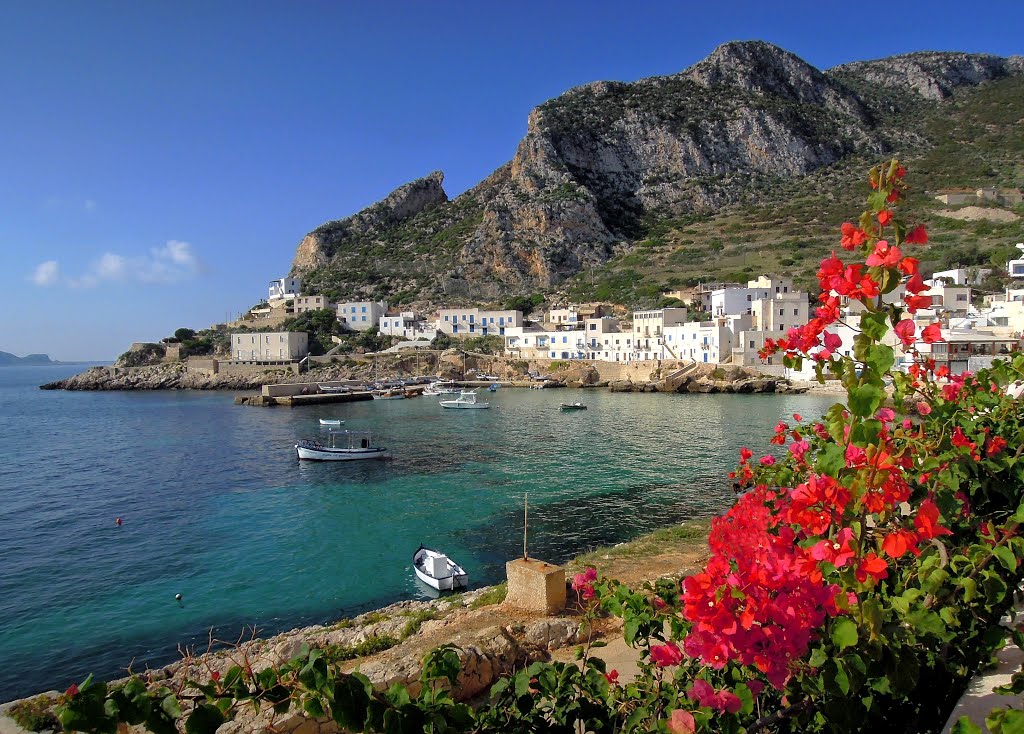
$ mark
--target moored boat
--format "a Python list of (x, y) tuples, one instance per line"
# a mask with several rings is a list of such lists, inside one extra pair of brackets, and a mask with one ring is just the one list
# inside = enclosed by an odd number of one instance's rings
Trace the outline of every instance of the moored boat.
[(384, 390), (375, 390), (371, 393), (374, 400), (389, 400), (404, 399), (407, 397), (405, 391), (402, 389), (388, 389)]
[(339, 426), (344, 424), (344, 420), (338, 419), (330, 419), (320, 418), (319, 422), (321, 426)]
[(468, 587), (468, 575), (461, 566), (441, 552), (422, 546), (413, 554), (413, 568), (419, 580), (440, 591)]
[(478, 402), (475, 391), (462, 391), (457, 399), (451, 400), (440, 400), (439, 404), (442, 408), (451, 409), (486, 409), (490, 408), (490, 404), (486, 402)]
[(318, 384), (317, 387), (320, 392), (330, 394), (341, 394), (351, 392), (352, 390), (351, 386), (338, 386)]
[(300, 440), (295, 446), (298, 459), (326, 461), (343, 461), (387, 458), (389, 452), (383, 447), (375, 447), (371, 445), (371, 433), (364, 431), (332, 431), (328, 444), (313, 440)]
[(587, 410), (587, 406), (579, 402), (569, 404), (565, 403), (560, 404), (560, 411), (570, 411)]

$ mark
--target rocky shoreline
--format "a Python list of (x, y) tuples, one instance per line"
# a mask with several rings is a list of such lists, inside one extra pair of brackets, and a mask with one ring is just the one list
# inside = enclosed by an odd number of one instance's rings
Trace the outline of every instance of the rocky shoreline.
[[(266, 384), (287, 383), (301, 384), (354, 379), (371, 379), (371, 362), (347, 360), (341, 363), (324, 365), (305, 373), (295, 374), (287, 370), (272, 370), (242, 374), (213, 374), (200, 370), (190, 370), (184, 361), (134, 367), (93, 367), (80, 374), (39, 386), (44, 390), (101, 391), (141, 390), (213, 390), (242, 391), (257, 390)], [(623, 366), (584, 362), (571, 364), (553, 371), (547, 366), (550, 377), (546, 387), (606, 388), (614, 392), (713, 393), (776, 393), (789, 394), (806, 392), (811, 386), (807, 384), (795, 385), (786, 379), (765, 375), (747, 367), (691, 364), (671, 372), (663, 367), (645, 370), (638, 366), (623, 378)], [(507, 385), (531, 384), (522, 362), (483, 356), (466, 356), (455, 349), (438, 356), (430, 367), (433, 373), (448, 379), (466, 379), (465, 366), (484, 368), (497, 374)], [(415, 373), (416, 361), (408, 357), (389, 360), (386, 373), (411, 376)]]

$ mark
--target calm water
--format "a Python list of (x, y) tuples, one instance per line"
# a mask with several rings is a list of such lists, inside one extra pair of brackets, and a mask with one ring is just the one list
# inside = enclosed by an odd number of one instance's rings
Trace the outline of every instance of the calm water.
[[(226, 640), (252, 625), (267, 633), (344, 616), (397, 600), (428, 595), (409, 567), (410, 554), (422, 543), (443, 549), (467, 567), (475, 586), (502, 581), (505, 561), (521, 552), (521, 510), (524, 492), (531, 494), (531, 555), (558, 562), (599, 544), (618, 542), (671, 522), (721, 511), (732, 498), (725, 476), (741, 445), (766, 446), (772, 426), (786, 413), (821, 414), (833, 401), (828, 397), (612, 394), (605, 391), (503, 390), (489, 396), (492, 411), (444, 411), (431, 398), (367, 402), (296, 409), (236, 407), (226, 393), (72, 393), (39, 391), (36, 385), (80, 371), (80, 367), (11, 367), (0, 371), (0, 701), (80, 680), (88, 671), (111, 677), (134, 659), (136, 669), (174, 659), (179, 641), (203, 646), (212, 626)], [(377, 443), (392, 448), (394, 461), (341, 464), (298, 463), (292, 446), (296, 438), (322, 436), (318, 417), (343, 417), (348, 428), (374, 430)], [(559, 413), (557, 404), (570, 398), (588, 403), (587, 412)]]

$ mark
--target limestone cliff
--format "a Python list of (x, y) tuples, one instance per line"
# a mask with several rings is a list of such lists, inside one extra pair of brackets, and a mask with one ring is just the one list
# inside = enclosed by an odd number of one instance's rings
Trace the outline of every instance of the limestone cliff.
[(401, 301), (456, 302), (552, 288), (572, 276), (628, 251), (657, 222), (681, 216), (714, 212), (737, 202), (764, 203), (778, 182), (800, 179), (854, 156), (876, 157), (910, 145), (922, 145), (926, 136), (892, 120), (909, 103), (938, 105), (962, 88), (1024, 72), (1022, 59), (954, 53), (922, 53), (844, 65), (824, 73), (773, 44), (753, 41), (726, 43), (703, 60), (677, 74), (631, 82), (596, 82), (575, 88), (533, 110), (512, 161), (475, 188), (447, 202), (439, 173), (400, 188), (385, 200), (352, 217), (324, 225), (306, 236), (295, 255), (294, 270), (305, 273), (310, 289), (345, 298), (362, 295)]

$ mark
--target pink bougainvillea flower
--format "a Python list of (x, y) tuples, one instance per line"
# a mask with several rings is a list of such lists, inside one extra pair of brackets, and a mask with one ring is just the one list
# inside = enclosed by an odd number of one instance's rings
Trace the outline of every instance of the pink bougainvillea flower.
[(759, 459), (759, 463), (763, 466), (771, 466), (775, 464), (776, 460), (774, 456), (770, 455), (764, 455)]
[(688, 711), (681, 709), (677, 709), (672, 711), (667, 725), (670, 732), (674, 734), (693, 734), (696, 730), (696, 725), (693, 715)]
[(930, 344), (942, 341), (945, 341), (941, 335), (941, 329), (939, 323), (933, 323), (923, 329), (921, 337), (924, 342)]
[(77, 685), (73, 683), (66, 689), (65, 693), (69, 698), (73, 698), (75, 696), (79, 693), (79, 689)]
[(905, 347), (909, 347), (913, 346), (915, 339), (916, 327), (914, 321), (910, 319), (903, 319), (894, 328), (894, 334), (898, 337)]
[(211, 674), (211, 678), (214, 682), (218, 682), (221, 678), (221, 674), (217, 671), (212, 671)]
[(825, 331), (822, 336), (823, 338), (823, 343), (826, 349), (827, 350), (834, 353), (842, 344), (842, 339), (837, 334)]
[(604, 675), (606, 679), (610, 684), (616, 684), (618, 680), (619, 674), (617, 670), (614, 669)]
[(794, 413), (793, 415), (793, 419), (797, 422), (799, 423), (803, 421), (803, 419), (802, 415), (798, 413)]
[(870, 552), (863, 557), (859, 566), (856, 572), (856, 577), (859, 582), (864, 583), (869, 576), (877, 581), (886, 578), (888, 575), (887, 571), (888, 565), (886, 561), (873, 552)]
[(750, 449), (746, 447), (742, 447), (740, 450), (741, 463), (745, 463), (752, 457), (753, 453)]
[(682, 653), (675, 643), (670, 642), (664, 645), (653, 645), (650, 649), (650, 655), (652, 662), (659, 667), (664, 667), (674, 665), (678, 665), (682, 660)]
[(888, 534), (884, 539), (882, 545), (882, 550), (888, 555), (893, 558), (899, 558), (909, 551), (915, 555), (919, 555), (920, 551), (917, 546), (919, 538), (916, 534), (904, 529), (900, 529)]
[(865, 262), (870, 267), (896, 267), (900, 262), (902, 258), (902, 254), (898, 248), (885, 240), (879, 240), (875, 245), (873, 252), (868, 256)]
[(846, 221), (841, 227), (842, 234), (841, 245), (843, 249), (851, 251), (863, 244), (867, 239), (865, 231)]
[(893, 215), (891, 211), (887, 210), (883, 210), (878, 213), (877, 218), (880, 225), (885, 226), (889, 224), (892, 219)]
[(923, 416), (927, 416), (932, 412), (932, 408), (930, 404), (924, 401), (919, 401), (916, 405), (916, 409), (919, 414)]

